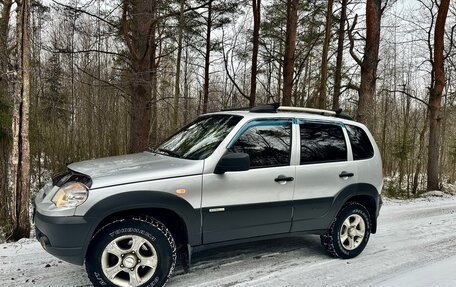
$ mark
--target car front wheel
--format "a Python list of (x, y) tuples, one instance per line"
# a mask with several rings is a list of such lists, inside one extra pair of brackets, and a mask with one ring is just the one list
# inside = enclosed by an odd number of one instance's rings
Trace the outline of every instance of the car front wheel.
[(325, 234), (321, 235), (321, 245), (334, 257), (339, 257), (345, 259), (356, 257), (363, 251), (370, 237), (371, 225), (371, 219), (368, 211), (362, 204), (354, 202), (350, 202), (341, 209), (330, 228)]
[(176, 249), (174, 240), (170, 232), (162, 223), (151, 217), (134, 217), (120, 219), (110, 223), (101, 228), (94, 236), (89, 247), (86, 258), (86, 268), (89, 278), (94, 286), (159, 286), (164, 286), (172, 272), (176, 262)]

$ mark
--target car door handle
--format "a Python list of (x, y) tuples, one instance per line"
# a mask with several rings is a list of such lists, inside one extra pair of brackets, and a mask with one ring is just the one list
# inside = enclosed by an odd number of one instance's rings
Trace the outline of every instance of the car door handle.
[(285, 182), (292, 181), (295, 179), (292, 177), (281, 176), (283, 175), (279, 176), (276, 179), (275, 177), (275, 182)]
[(341, 178), (345, 178), (352, 177), (354, 176), (354, 173), (351, 173), (344, 171), (343, 172), (339, 174), (340, 179)]

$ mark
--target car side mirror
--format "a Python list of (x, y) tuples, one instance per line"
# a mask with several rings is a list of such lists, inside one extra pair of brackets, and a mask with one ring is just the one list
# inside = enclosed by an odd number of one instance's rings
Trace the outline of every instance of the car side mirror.
[(228, 153), (223, 156), (219, 161), (214, 171), (215, 174), (222, 174), (226, 172), (246, 171), (250, 169), (250, 158), (248, 154), (246, 153)]

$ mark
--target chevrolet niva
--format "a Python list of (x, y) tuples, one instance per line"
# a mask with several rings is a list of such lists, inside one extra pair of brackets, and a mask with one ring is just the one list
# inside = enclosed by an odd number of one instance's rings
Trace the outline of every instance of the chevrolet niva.
[(175, 266), (178, 253), (183, 259), (184, 267), (190, 265), (192, 254), (211, 247), (250, 241), (308, 234), (319, 234), (324, 248), (334, 257), (353, 258), (363, 251), (371, 234), (377, 231), (377, 219), (382, 202), (380, 195), (383, 183), (382, 164), (378, 147), (367, 128), (339, 111), (333, 111), (288, 107), (273, 104), (257, 106), (249, 110), (228, 110), (203, 115), (169, 138), (156, 148), (142, 153), (84, 161), (68, 165), (68, 171), (55, 176), (36, 196), (34, 214), (37, 238), (46, 251), (68, 262), (85, 266), (91, 282), (96, 286), (164, 286)]

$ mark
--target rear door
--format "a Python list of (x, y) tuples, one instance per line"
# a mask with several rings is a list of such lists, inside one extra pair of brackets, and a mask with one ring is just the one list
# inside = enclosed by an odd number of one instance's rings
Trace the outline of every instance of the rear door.
[(378, 191), (381, 191), (383, 183), (382, 167), (382, 163), (379, 151), (372, 136), (369, 136), (365, 127), (346, 124), (345, 127), (347, 131), (353, 153), (353, 160), (357, 163), (358, 182), (370, 184), (376, 187)]
[(229, 145), (226, 151), (231, 153), (242, 152), (249, 154), (251, 163), (251, 170), (240, 172), (227, 172), (223, 174), (203, 174), (203, 194), (202, 198), (203, 220), (203, 240), (204, 244), (237, 239), (289, 232), (291, 226), (292, 208), (292, 198), (295, 181), (295, 167), (290, 165), (292, 145), (292, 120), (274, 120), (266, 120), (254, 121), (247, 123)]
[(349, 185), (357, 182), (356, 166), (352, 159), (350, 146), (347, 140), (347, 133), (342, 124), (331, 122), (319, 122), (299, 120), (299, 137), (300, 151), (299, 162), (296, 168), (296, 182), (293, 200), (294, 211), (293, 220), (292, 231), (316, 230), (326, 228), (328, 223), (328, 217), (326, 216), (329, 211), (337, 193)]

